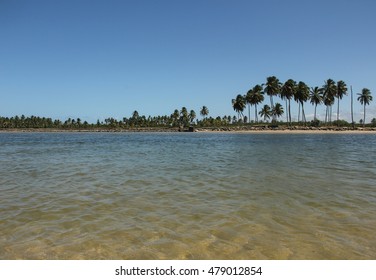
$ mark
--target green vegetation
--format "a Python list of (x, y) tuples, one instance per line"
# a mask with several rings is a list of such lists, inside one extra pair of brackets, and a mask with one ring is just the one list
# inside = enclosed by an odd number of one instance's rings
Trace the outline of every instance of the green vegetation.
[[(336, 82), (331, 79), (327, 79), (323, 86), (310, 87), (302, 81), (297, 82), (289, 78), (285, 83), (281, 83), (274, 75), (266, 78), (266, 84), (256, 84), (244, 95), (239, 94), (232, 101), (232, 107), (238, 116), (209, 117), (209, 108), (203, 105), (199, 112), (202, 118), (198, 119), (195, 111), (182, 106), (181, 110), (175, 109), (170, 115), (158, 116), (150, 116), (140, 115), (138, 111), (134, 111), (130, 117), (125, 117), (120, 120), (110, 117), (95, 123), (89, 123), (79, 118), (75, 119), (69, 118), (64, 121), (35, 116), (25, 117), (24, 115), (12, 117), (0, 117), (0, 129), (47, 129), (70, 130), (122, 130), (142, 128), (181, 129), (185, 130), (190, 127), (210, 127), (253, 126), (265, 127), (270, 125), (269, 120), (271, 119), (271, 127), (282, 126), (303, 126), (318, 127), (322, 126), (355, 127), (355, 123), (350, 123), (339, 119), (340, 111), (340, 101), (347, 93), (347, 84), (343, 81)], [(364, 116), (359, 125), (365, 126), (366, 112), (366, 107), (372, 100), (371, 90), (363, 88), (357, 99), (364, 108)], [(307, 122), (304, 106), (308, 101), (314, 106), (314, 117), (311, 122)], [(292, 98), (298, 105), (298, 117), (297, 122), (292, 122), (290, 105)], [(317, 120), (317, 107), (323, 104), (326, 108), (325, 121)], [(335, 102), (337, 98), (337, 119), (332, 122), (332, 108)], [(257, 107), (265, 101), (265, 94), (270, 97), (270, 106), (265, 103), (259, 113)], [(286, 102), (285, 108), (278, 102), (274, 104), (274, 97), (279, 97)], [(251, 121), (251, 107), (254, 107), (255, 118)], [(286, 123), (278, 120), (286, 113)], [(248, 116), (244, 116), (243, 112), (248, 104)], [(369, 126), (376, 127), (376, 122), (373, 118)], [(263, 119), (260, 123), (258, 116)]]
[[(334, 125), (339, 127), (344, 126), (351, 126), (348, 122), (339, 119), (340, 111), (340, 101), (347, 93), (348, 89), (346, 83), (341, 80), (337, 82), (331, 79), (327, 79), (322, 87), (317, 86), (309, 88), (305, 83), (301, 81), (297, 82), (289, 78), (285, 83), (281, 83), (278, 78), (274, 76), (266, 77), (266, 83), (261, 85), (257, 85), (252, 88), (243, 96), (238, 94), (236, 98), (232, 100), (233, 109), (238, 113), (239, 118), (243, 115), (243, 111), (248, 103), (248, 123), (259, 123), (257, 115), (257, 104), (264, 102), (264, 93), (270, 97), (270, 106), (265, 104), (259, 114), (266, 121), (272, 117), (272, 123), (276, 123), (278, 118), (284, 114), (284, 109), (280, 103), (274, 104), (274, 97), (279, 97), (286, 102), (287, 113), (286, 114), (286, 124), (292, 127), (291, 110), (290, 102), (293, 98), (298, 104), (298, 116), (297, 123), (300, 125), (304, 124), (306, 127), (307, 123), (304, 109), (304, 105), (308, 100), (314, 107), (314, 118), (309, 125), (317, 127), (322, 125), (322, 122), (317, 119), (317, 107), (323, 103), (326, 107), (326, 111), (324, 125)], [(358, 100), (364, 107), (364, 117), (361, 121), (364, 127), (365, 123), (365, 117), (366, 107), (372, 100), (371, 91), (365, 87), (359, 95)], [(332, 121), (332, 108), (335, 102), (337, 98), (337, 116), (336, 121)], [(255, 117), (252, 122), (250, 118), (250, 107), (255, 105)]]
[(371, 125), (372, 127), (376, 127), (376, 118), (373, 118), (371, 121)]
[(230, 125), (234, 119), (230, 116), (218, 117), (216, 118), (208, 117), (209, 111), (207, 107), (203, 106), (200, 112), (203, 119), (199, 120), (196, 119), (196, 112), (193, 110), (188, 111), (186, 107), (182, 107), (180, 111), (176, 109), (171, 115), (157, 116), (147, 116), (141, 115), (135, 110), (129, 118), (125, 117), (120, 120), (111, 117), (104, 119), (104, 121), (97, 120), (97, 123), (89, 123), (78, 118), (77, 119), (69, 118), (64, 121), (49, 118), (33, 116), (27, 117), (23, 115), (21, 117), (17, 116), (9, 118), (7, 117), (0, 117), (0, 129), (38, 129), (85, 130), (128, 129), (141, 128), (185, 128), (190, 126), (203, 127), (217, 127)]

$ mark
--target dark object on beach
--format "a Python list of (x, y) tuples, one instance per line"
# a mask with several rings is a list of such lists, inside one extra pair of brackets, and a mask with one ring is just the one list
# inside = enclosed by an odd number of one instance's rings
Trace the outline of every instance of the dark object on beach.
[(193, 126), (191, 126), (187, 129), (181, 126), (179, 128), (179, 132), (195, 132), (195, 130)]
[(273, 129), (277, 129), (278, 128), (278, 124), (271, 124), (267, 126), (269, 127), (267, 128)]

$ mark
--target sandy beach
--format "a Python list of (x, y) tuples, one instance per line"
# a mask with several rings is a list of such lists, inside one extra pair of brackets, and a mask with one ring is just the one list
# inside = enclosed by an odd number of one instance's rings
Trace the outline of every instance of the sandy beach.
[[(194, 132), (201, 133), (244, 133), (267, 134), (376, 134), (376, 128), (356, 128), (326, 127), (319, 128), (307, 127), (279, 128), (257, 127), (240, 126), (238, 127), (216, 127), (194, 128)], [(158, 132), (172, 133), (179, 132), (179, 128), (150, 128), (144, 127), (146, 128), (118, 129), (51, 129), (47, 128), (43, 129), (39, 128), (33, 129), (23, 129), (19, 128), (15, 129), (0, 129), (0, 133), (77, 133), (118, 133), (151, 132), (149, 133)]]
[(225, 130), (197, 129), (196, 132), (215, 133), (234, 133), (269, 134), (376, 134), (376, 130), (371, 129), (345, 130), (323, 129), (318, 130), (318, 129), (313, 130), (307, 129), (263, 129), (265, 130), (258, 129), (236, 130)]

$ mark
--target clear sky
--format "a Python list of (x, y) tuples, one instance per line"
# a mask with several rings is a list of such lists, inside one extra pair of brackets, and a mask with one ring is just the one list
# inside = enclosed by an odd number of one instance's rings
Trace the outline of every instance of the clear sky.
[[(118, 0), (67, 0), (61, 1), (39, 0), (0, 0), (0, 116), (33, 115), (64, 119), (69, 117), (87, 120), (91, 122), (111, 116), (116, 118), (129, 117), (135, 109), (142, 115), (168, 115), (184, 106), (198, 112), (203, 105), (208, 106), (211, 116), (235, 115), (230, 101), (238, 94), (244, 94), (256, 84), (265, 82), (267, 76), (275, 75), (283, 82), (290, 78), (304, 81), (310, 86), (323, 86), (325, 79), (344, 80), (357, 93), (365, 87), (371, 90), (375, 100), (367, 108), (367, 121), (376, 116), (376, 0), (286, 0), (282, 1), (274, 0), (169, 0)], [(350, 99), (346, 96), (341, 102), (341, 117), (350, 120)], [(355, 120), (362, 118), (362, 108), (356, 100)], [(307, 103), (306, 114), (312, 118), (313, 107)], [(317, 110), (323, 119), (325, 109), (323, 105)], [(297, 105), (292, 113), (297, 116)]]

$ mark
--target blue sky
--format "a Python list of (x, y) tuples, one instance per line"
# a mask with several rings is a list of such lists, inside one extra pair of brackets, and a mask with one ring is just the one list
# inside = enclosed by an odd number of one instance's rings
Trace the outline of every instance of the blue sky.
[[(256, 84), (265, 82), (267, 76), (275, 75), (283, 82), (290, 78), (304, 81), (310, 86), (322, 86), (326, 79), (343, 80), (357, 93), (366, 86), (376, 96), (376, 16), (376, 2), (372, 0), (332, 0), (299, 1), (225, 0), (125, 1), (66, 0), (62, 1), (14, 0), (0, 0), (0, 116), (33, 115), (64, 119), (69, 117), (78, 118), (92, 122), (112, 116), (116, 118), (129, 117), (135, 109), (142, 115), (166, 115), (184, 106), (198, 112), (203, 105), (208, 106), (211, 116), (236, 115), (231, 106), (231, 99), (238, 94), (243, 94)], [(346, 96), (341, 102), (341, 118), (350, 119), (350, 99)], [(376, 117), (376, 98), (367, 108), (367, 120)], [(355, 101), (355, 120), (362, 118), (362, 107)], [(307, 104), (306, 113), (310, 118), (313, 113), (313, 107)], [(325, 113), (325, 109), (322, 105), (317, 111), (322, 117)], [(297, 106), (294, 105), (292, 114), (297, 116)]]

